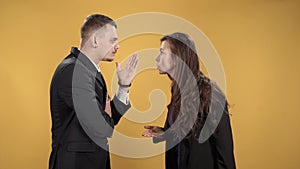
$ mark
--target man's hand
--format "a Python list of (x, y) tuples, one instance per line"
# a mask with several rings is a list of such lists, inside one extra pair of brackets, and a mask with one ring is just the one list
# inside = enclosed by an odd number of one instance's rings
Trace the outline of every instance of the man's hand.
[(106, 104), (105, 108), (105, 112), (111, 117), (112, 117), (111, 106), (110, 105), (111, 99), (109, 95), (107, 95)]
[(147, 137), (154, 137), (162, 135), (164, 132), (161, 128), (162, 127), (154, 126), (144, 126), (145, 129), (147, 129), (149, 130), (144, 132), (143, 131), (142, 136)]
[(117, 61), (116, 64), (117, 72), (119, 83), (123, 85), (130, 85), (136, 73), (137, 67), (139, 62), (138, 58), (138, 54), (133, 54), (130, 58), (126, 66), (125, 66), (122, 70), (120, 65)]

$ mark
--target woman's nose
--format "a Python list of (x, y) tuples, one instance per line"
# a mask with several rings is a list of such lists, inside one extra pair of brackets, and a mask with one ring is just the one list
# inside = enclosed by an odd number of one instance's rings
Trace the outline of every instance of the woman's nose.
[(159, 62), (160, 56), (161, 55), (158, 55), (155, 60), (157, 61), (155, 62)]

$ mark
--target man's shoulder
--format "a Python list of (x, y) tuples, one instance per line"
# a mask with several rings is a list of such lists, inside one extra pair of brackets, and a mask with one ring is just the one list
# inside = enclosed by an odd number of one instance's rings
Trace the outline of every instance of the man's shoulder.
[(65, 69), (63, 68), (70, 67), (74, 67), (74, 66), (76, 62), (76, 57), (75, 57), (71, 54), (67, 56), (58, 66), (58, 68)]
[(64, 70), (69, 69), (74, 69), (74, 68), (76, 61), (76, 57), (75, 57), (71, 54), (69, 55), (58, 65), (56, 70), (55, 73), (56, 74), (62, 73)]
[(57, 81), (54, 79), (60, 78), (62, 76), (70, 76), (73, 72), (76, 61), (76, 57), (75, 57), (71, 54), (69, 55), (65, 58), (64, 59), (57, 67), (53, 75), (52, 82), (53, 84), (53, 81)]

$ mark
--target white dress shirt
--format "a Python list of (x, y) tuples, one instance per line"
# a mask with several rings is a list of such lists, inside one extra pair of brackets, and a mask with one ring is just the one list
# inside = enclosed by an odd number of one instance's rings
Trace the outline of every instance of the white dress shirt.
[[(123, 88), (119, 86), (116, 93), (116, 97), (123, 103), (127, 105), (129, 104), (129, 93), (123, 89)], [(102, 72), (101, 71), (98, 65), (88, 57), (86, 56), (92, 63), (94, 65), (98, 72)]]

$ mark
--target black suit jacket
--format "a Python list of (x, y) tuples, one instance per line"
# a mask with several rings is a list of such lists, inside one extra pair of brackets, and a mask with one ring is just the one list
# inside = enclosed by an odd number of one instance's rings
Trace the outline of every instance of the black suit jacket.
[[(110, 168), (110, 162), (107, 141), (107, 137), (111, 137), (114, 127), (118, 122), (124, 113), (130, 108), (130, 104), (125, 105), (115, 97), (110, 103), (112, 111), (112, 118), (107, 115), (105, 111), (107, 91), (105, 81), (90, 60), (76, 48), (73, 47), (70, 53), (57, 68), (52, 79), (50, 90), (50, 104), (52, 123), (52, 150), (49, 161), (49, 169), (106, 169)], [(82, 102), (91, 103), (90, 105), (83, 105)], [(96, 105), (97, 109), (91, 109)], [(91, 81), (91, 85), (87, 84)]]
[[(216, 114), (212, 120), (208, 120), (208, 123), (217, 128), (211, 127), (210, 130), (212, 130), (212, 134), (208, 136), (208, 140), (202, 140), (205, 142), (199, 142), (199, 136), (203, 128), (200, 124), (198, 128), (195, 124), (193, 127), (198, 135), (191, 136), (191, 132), (180, 141), (176, 140), (178, 134), (175, 134), (169, 130), (173, 125), (170, 124), (168, 119), (166, 120), (164, 128), (161, 128), (166, 132), (161, 136), (153, 138), (154, 143), (166, 141), (166, 148), (167, 148), (165, 160), (166, 169), (235, 169), (236, 167), (235, 163), (233, 139), (227, 102), (223, 103), (226, 105), (222, 105), (222, 101), (226, 101), (224, 94), (221, 91), (214, 83), (212, 88), (214, 96), (212, 100), (212, 108), (210, 114)], [(213, 121), (220, 116), (220, 120), (217, 124)], [(199, 112), (197, 120), (201, 120)], [(170, 106), (168, 110), (173, 110)], [(184, 128), (187, 126), (179, 126)], [(185, 118), (181, 118), (180, 120)]]
[[(182, 141), (172, 148), (166, 151), (166, 155), (165, 160), (166, 169), (228, 169), (236, 169), (234, 154), (232, 134), (229, 115), (225, 110), (222, 117), (216, 130), (210, 137), (208, 140), (200, 144), (199, 141), (193, 137), (185, 137)], [(170, 126), (167, 121), (164, 130), (168, 129)], [(169, 142), (166, 142), (166, 147), (168, 147)], [(180, 148), (180, 153), (177, 152)]]

